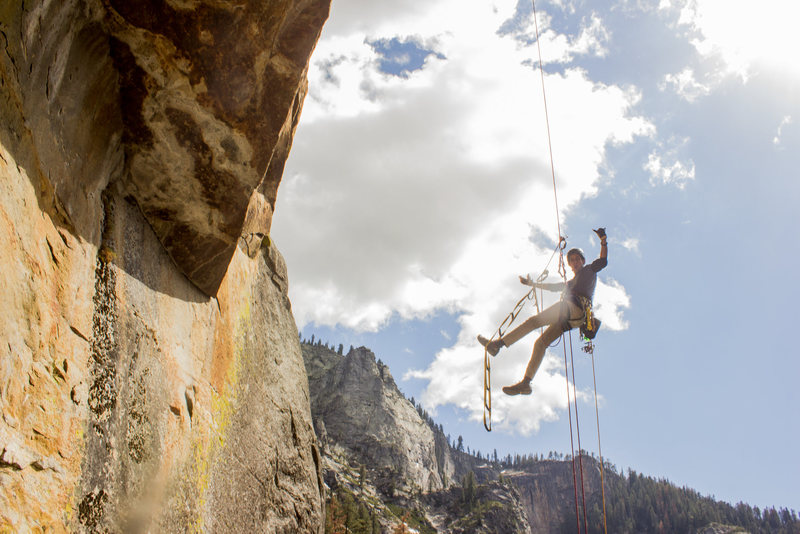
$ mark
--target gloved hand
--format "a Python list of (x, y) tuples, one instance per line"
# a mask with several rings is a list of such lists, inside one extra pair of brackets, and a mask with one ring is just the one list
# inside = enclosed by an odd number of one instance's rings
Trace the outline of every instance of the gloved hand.
[(593, 230), (597, 235), (600, 239), (605, 238), (606, 236), (606, 232), (604, 227), (603, 227)]

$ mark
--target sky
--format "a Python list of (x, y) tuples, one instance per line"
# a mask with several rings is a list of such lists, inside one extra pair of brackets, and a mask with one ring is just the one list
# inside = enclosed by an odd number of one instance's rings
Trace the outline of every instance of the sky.
[[(600, 253), (592, 228), (607, 227), (610, 263), (599, 275), (594, 312), (603, 322), (593, 352), (598, 411), (596, 407), (592, 360), (571, 337), (582, 447), (617, 465), (729, 502), (800, 509), (800, 387), (800, 357), (794, 323), (800, 300), (798, 218), (800, 195), (800, 34), (795, 27), (800, 8), (796, 2), (692, 0), (537, 1), (538, 44), (531, 3), (526, 0), (333, 0), (330, 16), (309, 65), (309, 90), (279, 192), (271, 235), (288, 262), (292, 308), (301, 333), (337, 345), (368, 346), (390, 368), (401, 391), (423, 405), (448, 435), (485, 454), (570, 453), (569, 418), (563, 344), (550, 348), (527, 396), (506, 397), (499, 388), (521, 379), (536, 336), (535, 332), (492, 359), (492, 433), (483, 428), (483, 352), (475, 335), (491, 336), (526, 291), (518, 275), (540, 276), (562, 235), (591, 261)], [(548, 266), (548, 281), (558, 281), (557, 258)], [(558, 293), (544, 293), (543, 306), (557, 301)], [(517, 321), (534, 313), (530, 302)]]

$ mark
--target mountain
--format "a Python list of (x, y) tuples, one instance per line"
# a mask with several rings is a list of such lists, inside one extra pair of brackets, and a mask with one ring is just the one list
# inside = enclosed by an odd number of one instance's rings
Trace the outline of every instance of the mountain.
[(340, 357), (331, 351), (323, 355), (324, 348), (303, 346), (305, 361), (320, 362), (309, 373), (312, 413), (319, 429), (327, 436), (326, 444), (334, 444), (370, 467), (374, 479), (379, 486), (385, 489), (396, 481), (402, 482), (393, 489), (403, 493), (442, 489), (445, 481), (454, 477), (455, 465), (442, 434), (422, 420), (416, 409), (398, 390), (387, 366), (376, 361), (374, 354), (364, 348), (354, 349), (345, 357)]
[[(465, 453), (445, 436), (442, 427), (399, 391), (387, 366), (365, 347), (352, 348), (345, 356), (320, 343), (302, 342), (301, 348), (309, 379), (312, 415), (322, 454), (323, 477), (329, 490), (326, 532), (372, 533), (405, 531), (461, 533), (498, 532), (572, 533), (577, 532), (651, 533), (723, 534), (744, 533), (800, 533), (800, 523), (794, 511), (758, 510), (741, 503), (735, 506), (702, 496), (695, 491), (628, 471), (627, 477), (607, 461), (604, 465), (586, 452), (573, 459), (552, 452), (547, 459), (526, 455), (490, 460)], [(604, 529), (603, 501), (606, 507)]]
[(364, 347), (353, 349), (345, 356), (320, 345), (304, 343), (301, 346), (309, 377), (312, 414), (322, 453), (325, 479), (333, 495), (367, 496), (360, 499), (370, 503), (371, 513), (377, 515), (384, 529), (396, 525), (407, 512), (418, 528), (433, 532), (464, 517), (464, 504), (481, 511), (478, 519), (487, 525), (485, 530), (472, 525), (456, 532), (495, 532), (512, 517), (522, 526), (526, 523), (519, 496), (511, 486), (480, 487), (467, 501), (463, 501), (461, 487), (456, 482), (469, 475), (478, 483), (497, 479), (497, 472), (473, 456), (452, 448), (442, 430), (399, 391), (387, 366), (376, 359), (374, 354)]

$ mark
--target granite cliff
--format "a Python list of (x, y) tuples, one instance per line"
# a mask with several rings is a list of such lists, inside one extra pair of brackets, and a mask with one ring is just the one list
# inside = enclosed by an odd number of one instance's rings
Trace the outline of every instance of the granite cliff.
[[(479, 533), (484, 532), (529, 532), (522, 496), (513, 485), (498, 483), (501, 468), (452, 447), (440, 427), (399, 391), (387, 366), (378, 360), (370, 350), (363, 347), (351, 349), (346, 355), (336, 353), (325, 346), (303, 343), (302, 350), (309, 378), (313, 419), (322, 450), (324, 478), (333, 494), (361, 499), (386, 531), (396, 528), (404, 521), (421, 532)], [(464, 500), (464, 479), (469, 476), (476, 484), (471, 499)], [(361, 532), (358, 526), (350, 525), (349, 529)]]
[(328, 13), (330, 0), (234, 0), (28, 0), (0, 4), (0, 393), (0, 531), (78, 531), (145, 532), (227, 531), (312, 532), (324, 529), (324, 495), (320, 457), (312, 425), (307, 380), (288, 296), (288, 276), (281, 254), (268, 238), (276, 192), (306, 92), (307, 63)]
[(415, 408), (399, 391), (387, 366), (377, 361), (374, 354), (366, 348), (353, 349), (344, 357), (320, 347), (303, 344), (303, 351), (308, 363), (312, 410), (317, 426), (325, 432), (325, 444), (342, 448), (352, 457), (356, 457), (369, 468), (373, 479), (379, 487), (407, 494), (422, 490), (426, 491), (442, 489), (444, 480), (454, 478), (454, 464), (449, 450), (437, 445), (436, 432), (420, 416)]

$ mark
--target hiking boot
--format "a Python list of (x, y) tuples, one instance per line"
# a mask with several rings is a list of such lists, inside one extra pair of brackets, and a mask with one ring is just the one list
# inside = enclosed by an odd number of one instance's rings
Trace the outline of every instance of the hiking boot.
[(525, 378), (514, 385), (508, 386), (503, 387), (502, 389), (505, 394), (512, 396), (521, 394), (526, 395), (531, 394), (532, 390), (531, 385), (531, 381)]
[(478, 335), (477, 338), (480, 344), (485, 347), (488, 353), (493, 356), (497, 354), (501, 347), (506, 346), (501, 339), (491, 341), (481, 335)]

